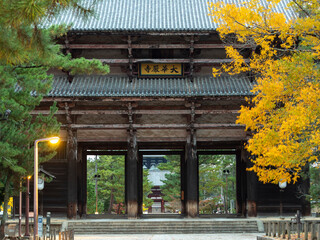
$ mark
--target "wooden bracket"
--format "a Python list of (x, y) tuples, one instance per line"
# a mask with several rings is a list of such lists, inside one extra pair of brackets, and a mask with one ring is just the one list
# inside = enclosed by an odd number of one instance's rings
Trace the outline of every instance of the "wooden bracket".
[(189, 73), (189, 77), (191, 81), (192, 82), (193, 82), (193, 78), (194, 66), (194, 44), (195, 40), (194, 39), (194, 35), (192, 35), (190, 39), (189, 58), (189, 67), (190, 65)]
[(130, 146), (130, 147), (134, 148), (134, 147), (136, 144), (136, 138), (135, 134), (136, 130), (133, 126), (133, 107), (131, 102), (129, 102), (128, 105), (128, 120), (129, 124), (128, 129), (128, 142)]
[(128, 35), (127, 44), (128, 42), (128, 51), (129, 67), (129, 77), (131, 83), (133, 76), (133, 61), (132, 46), (132, 40), (130, 35)]
[(65, 48), (67, 54), (70, 53), (71, 49), (70, 51), (70, 43), (68, 37), (69, 36), (66, 36), (64, 48)]
[[(71, 53), (70, 46), (70, 44), (68, 36), (66, 36), (65, 42), (65, 46), (66, 54), (67, 54)], [(71, 83), (74, 77), (75, 76), (71, 75), (69, 71), (63, 70), (62, 71), (67, 74), (67, 78), (69, 82), (70, 83)]]

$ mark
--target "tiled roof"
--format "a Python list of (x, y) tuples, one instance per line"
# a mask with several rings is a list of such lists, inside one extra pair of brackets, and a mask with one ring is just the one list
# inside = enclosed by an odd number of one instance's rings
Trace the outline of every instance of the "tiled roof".
[(241, 77), (231, 76), (212, 78), (214, 77), (195, 77), (192, 82), (189, 78), (160, 78), (138, 79), (133, 79), (131, 82), (128, 77), (108, 76), (75, 76), (71, 84), (68, 82), (67, 77), (61, 76), (55, 76), (52, 90), (48, 94), (49, 97), (185, 97), (208, 96), (244, 96), (253, 95), (250, 91), (253, 87), (253, 84), (248, 77)]
[[(64, 12), (54, 19), (49, 21), (47, 25), (56, 24), (73, 24), (71, 31), (121, 31), (148, 31), (155, 32), (159, 31), (172, 32), (214, 31), (217, 27), (216, 23), (213, 23), (209, 15), (208, 2), (215, 2), (220, 0), (102, 0), (98, 1), (94, 0), (83, 0), (83, 6), (87, 7), (94, 6), (95, 16), (85, 19), (78, 17), (71, 11)], [(281, 0), (279, 7), (276, 11), (286, 13), (287, 18), (293, 18), (293, 10), (288, 10), (287, 5), (290, 0)], [(239, 5), (246, 0), (224, 0), (225, 2)], [(269, 0), (260, 0), (266, 5)]]

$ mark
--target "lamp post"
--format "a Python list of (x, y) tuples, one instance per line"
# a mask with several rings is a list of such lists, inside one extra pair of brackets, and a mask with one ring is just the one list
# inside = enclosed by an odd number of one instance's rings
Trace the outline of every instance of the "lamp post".
[(25, 206), (26, 204), (25, 209), (25, 236), (30, 236), (29, 229), (29, 202), (30, 186), (30, 182), (31, 176), (28, 176), (27, 179), (27, 189), (26, 191)]
[(280, 218), (282, 218), (283, 212), (283, 206), (282, 197), (282, 193), (287, 186), (287, 182), (285, 181), (281, 181), (280, 179), (279, 183), (280, 193)]
[(21, 237), (21, 228), (22, 212), (22, 179), (20, 179), (19, 194), (19, 237)]
[(53, 144), (55, 144), (59, 142), (59, 137), (49, 137), (51, 138), (47, 138), (39, 139), (35, 140), (34, 145), (34, 240), (38, 240), (38, 143), (41, 142), (46, 142), (48, 141), (52, 143)]
[(96, 203), (96, 209), (95, 214), (98, 214), (98, 188), (97, 184), (98, 180), (97, 171), (97, 154), (95, 157), (95, 176), (94, 174), (95, 182), (95, 187)]
[(226, 184), (225, 195), (225, 199), (224, 197), (225, 205), (224, 203), (225, 207), (225, 212), (227, 215), (228, 211), (228, 205), (227, 207), (228, 203), (227, 195), (228, 189), (228, 176), (230, 173), (231, 172), (227, 169), (223, 170), (223, 175), (225, 175), (226, 179)]

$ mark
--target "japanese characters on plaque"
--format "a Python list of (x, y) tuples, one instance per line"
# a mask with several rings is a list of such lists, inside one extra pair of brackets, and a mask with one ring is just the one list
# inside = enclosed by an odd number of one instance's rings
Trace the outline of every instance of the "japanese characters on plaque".
[(183, 76), (183, 69), (182, 64), (166, 64), (148, 63), (140, 63), (139, 68), (139, 75), (142, 76)]

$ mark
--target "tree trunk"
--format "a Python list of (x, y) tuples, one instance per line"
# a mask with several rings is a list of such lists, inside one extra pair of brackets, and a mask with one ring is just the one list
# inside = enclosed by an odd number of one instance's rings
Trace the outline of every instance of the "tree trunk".
[(111, 214), (112, 209), (114, 200), (114, 196), (113, 193), (114, 189), (112, 187), (110, 195), (110, 201), (108, 210), (108, 214)]
[(8, 203), (10, 195), (10, 178), (8, 177), (5, 184), (4, 195), (4, 200), (3, 215), (1, 221), (0, 238), (1, 239), (5, 238), (4, 237), (4, 232), (5, 224), (7, 220), (8, 216), (7, 212), (8, 208)]
[(121, 206), (119, 202), (118, 206), (117, 211), (118, 216), (120, 213), (120, 208)]

